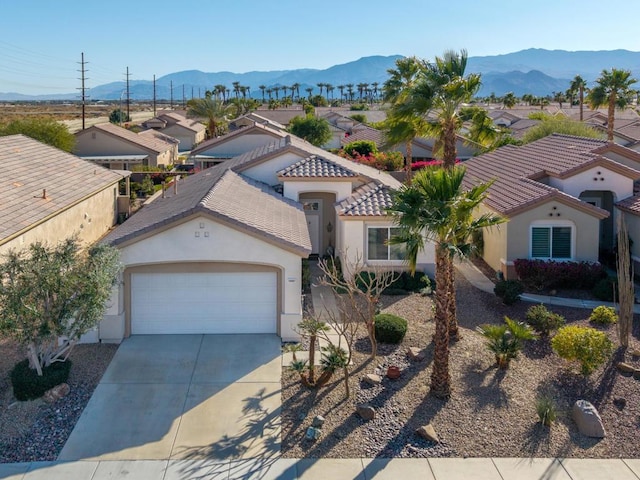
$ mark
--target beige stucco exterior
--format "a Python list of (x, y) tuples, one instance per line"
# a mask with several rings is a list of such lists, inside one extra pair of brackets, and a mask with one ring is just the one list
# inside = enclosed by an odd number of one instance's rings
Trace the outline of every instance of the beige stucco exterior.
[(296, 340), (298, 336), (293, 329), (302, 319), (301, 290), (301, 259), (300, 255), (263, 239), (223, 224), (207, 216), (195, 216), (146, 236), (139, 237), (135, 242), (121, 246), (121, 259), (125, 267), (122, 283), (115, 290), (105, 317), (100, 326), (100, 338), (105, 341), (119, 342), (128, 334), (130, 323), (129, 301), (130, 275), (132, 271), (175, 271), (196, 271), (203, 268), (207, 271), (259, 271), (265, 269), (276, 271), (278, 275), (278, 332), (284, 340)]
[(100, 238), (117, 222), (117, 204), (118, 184), (115, 183), (86, 198), (76, 204), (62, 211), (54, 211), (50, 216), (39, 223), (27, 226), (16, 235), (3, 240), (0, 246), (0, 255), (10, 250), (21, 250), (33, 243), (40, 241), (56, 244), (75, 233), (84, 245), (90, 245)]
[(204, 129), (200, 131), (196, 132), (178, 124), (173, 124), (159, 130), (161, 132), (179, 140), (178, 150), (181, 151), (190, 150), (200, 143), (205, 140), (206, 130)]
[[(76, 143), (73, 153), (81, 157), (102, 156), (137, 155), (147, 155), (148, 159), (140, 163), (153, 167), (174, 164), (178, 156), (178, 149), (177, 145), (168, 145), (167, 150), (160, 152), (156, 152), (152, 150), (117, 137), (95, 128), (92, 128), (76, 133)], [(130, 162), (126, 165), (119, 162), (113, 162), (108, 164), (100, 163), (102, 165), (112, 169), (124, 169), (125, 166), (131, 169), (132, 163)]]

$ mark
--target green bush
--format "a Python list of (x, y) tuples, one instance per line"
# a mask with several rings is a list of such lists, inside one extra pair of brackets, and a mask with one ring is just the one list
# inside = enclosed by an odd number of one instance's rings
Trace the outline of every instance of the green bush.
[(367, 140), (357, 140), (359, 141), (354, 141), (347, 144), (343, 147), (345, 152), (352, 156), (356, 153), (363, 156), (368, 156), (378, 152), (377, 144), (373, 141)]
[(566, 326), (559, 329), (558, 333), (551, 339), (551, 345), (554, 351), (561, 357), (569, 361), (578, 361), (581, 366), (581, 374), (586, 375), (591, 373), (601, 365), (606, 362), (613, 352), (613, 344), (605, 333), (589, 327), (573, 326)]
[(561, 315), (549, 311), (542, 303), (538, 305), (535, 305), (529, 308), (526, 313), (526, 322), (537, 332), (542, 336), (548, 336), (551, 332), (556, 330), (565, 324), (565, 318)]
[(302, 263), (301, 267), (302, 271), (302, 292), (306, 292), (310, 291), (311, 283), (311, 274), (309, 262), (309, 259), (302, 259)]
[(396, 344), (400, 343), (403, 339), (407, 330), (407, 321), (400, 317), (390, 314), (378, 314), (375, 318), (375, 337), (378, 342)]
[(21, 401), (35, 399), (41, 397), (46, 391), (59, 384), (66, 382), (68, 378), (71, 366), (71, 361), (59, 362), (54, 363), (48, 367), (43, 368), (43, 376), (38, 376), (36, 370), (30, 368), (28, 358), (18, 363), (17, 363), (11, 372), (11, 381), (13, 388), (15, 398)]
[[(430, 286), (435, 289), (433, 282), (425, 273), (418, 271), (413, 275), (407, 271), (404, 271), (397, 273), (397, 279), (388, 287), (384, 290), (383, 294), (388, 295), (405, 295), (409, 293), (420, 292), (426, 287)], [(357, 279), (357, 284), (360, 289), (364, 291), (366, 283), (371, 281), (370, 279), (375, 278), (375, 273), (365, 271), (360, 273)]]
[(618, 315), (613, 307), (601, 306), (597, 306), (592, 312), (589, 318), (589, 321), (595, 324), (603, 325), (607, 325), (617, 323), (618, 319)]
[(593, 289), (592, 292), (595, 297), (600, 300), (610, 302), (614, 301), (614, 291), (617, 290), (617, 279), (611, 277), (603, 279), (598, 282)]
[(498, 297), (502, 298), (503, 302), (507, 305), (511, 305), (518, 301), (521, 295), (524, 291), (523, 285), (520, 281), (516, 280), (501, 280), (496, 284), (494, 288), (494, 292)]
[(540, 422), (544, 425), (548, 427), (556, 420), (557, 416), (557, 412), (554, 400), (550, 397), (546, 396), (536, 398), (536, 411), (538, 415)]
[(504, 319), (505, 323), (501, 325), (482, 325), (477, 328), (478, 332), (488, 339), (487, 347), (495, 354), (496, 364), (500, 369), (507, 369), (511, 360), (518, 357), (517, 356), (524, 346), (524, 341), (529, 340), (534, 340), (536, 336), (528, 325), (505, 317)]

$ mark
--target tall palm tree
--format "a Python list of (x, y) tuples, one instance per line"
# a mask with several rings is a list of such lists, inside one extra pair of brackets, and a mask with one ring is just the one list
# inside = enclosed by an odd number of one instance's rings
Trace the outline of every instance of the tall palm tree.
[(262, 101), (264, 104), (265, 100), (265, 94), (266, 86), (264, 85), (259, 85), (258, 89), (259, 88), (261, 90), (262, 94)]
[(187, 116), (194, 118), (199, 118), (206, 119), (209, 139), (215, 137), (224, 127), (228, 121), (228, 118), (231, 113), (231, 106), (226, 104), (220, 99), (212, 97), (206, 98), (196, 98), (192, 99), (187, 102)]
[(305, 88), (305, 92), (306, 91), (308, 95), (308, 99), (311, 100), (312, 96), (313, 89), (312, 87), (309, 87)]
[(377, 82), (372, 82), (372, 88), (374, 100), (377, 100), (378, 91), (379, 83)]
[(337, 87), (340, 92), (340, 97), (341, 101), (344, 101), (344, 93), (345, 85), (341, 85), (343, 84), (337, 86)]
[(291, 87), (292, 91), (292, 98), (294, 94), (295, 91), (295, 95), (299, 98), (300, 94), (299, 96), (300, 83), (296, 83), (293, 83)]
[(319, 82), (321, 83), (317, 83), (317, 87), (318, 86), (320, 91), (319, 95), (322, 96), (323, 89), (325, 85), (325, 83)]
[(390, 244), (405, 245), (407, 258), (410, 268), (415, 271), (418, 252), (423, 251), (428, 241), (435, 243), (436, 255), (435, 324), (433, 369), (431, 376), (431, 393), (440, 398), (448, 398), (451, 394), (451, 380), (449, 370), (449, 343), (450, 331), (449, 304), (455, 301), (455, 287), (452, 264), (456, 257), (465, 257), (474, 250), (471, 238), (474, 232), (499, 224), (504, 220), (500, 217), (489, 214), (473, 216), (478, 206), (485, 200), (490, 183), (481, 183), (468, 190), (462, 188), (465, 170), (461, 165), (448, 169), (432, 167), (417, 172), (411, 184), (405, 185), (394, 193), (392, 206), (387, 210), (401, 230), (399, 234), (391, 238)]
[(328, 83), (325, 83), (325, 88), (327, 96), (327, 100), (329, 101), (330, 95), (333, 91), (335, 88), (332, 84)]
[(420, 61), (415, 57), (406, 57), (396, 60), (396, 67), (387, 70), (389, 77), (383, 85), (383, 99), (391, 105), (388, 113), (384, 131), (386, 145), (391, 146), (405, 142), (406, 146), (405, 167), (408, 182), (411, 178), (412, 152), (412, 144), (415, 138), (427, 133), (425, 123), (422, 117), (414, 115), (405, 115), (399, 106), (406, 102), (411, 91), (416, 82), (421, 71)]
[(233, 83), (232, 81), (233, 90), (235, 94), (236, 100), (238, 97), (241, 89), (240, 84), (240, 82), (238, 81), (234, 81)]
[(504, 95), (502, 99), (503, 107), (506, 108), (511, 108), (516, 105), (517, 101), (517, 99), (513, 92), (509, 92)]
[(586, 82), (580, 75), (576, 75), (572, 81), (570, 85), (569, 90), (575, 95), (576, 91), (578, 93), (578, 97), (580, 113), (580, 118), (579, 116), (580, 121), (583, 121), (583, 115), (584, 95), (587, 84)]
[(630, 70), (611, 69), (611, 70), (603, 70), (600, 76), (596, 81), (597, 85), (591, 89), (588, 96), (588, 100), (592, 109), (607, 105), (608, 107), (607, 136), (609, 142), (613, 142), (615, 108), (624, 109), (632, 100), (632, 98), (637, 92), (630, 87), (638, 81), (631, 76)]
[(348, 94), (349, 101), (352, 102), (353, 100), (354, 89), (353, 91), (354, 84), (353, 83), (348, 83), (350, 84), (346, 84), (346, 86)]

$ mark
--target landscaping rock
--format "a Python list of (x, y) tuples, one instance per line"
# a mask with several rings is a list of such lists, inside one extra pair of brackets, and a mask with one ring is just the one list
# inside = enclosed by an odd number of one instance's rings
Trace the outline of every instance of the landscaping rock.
[(316, 440), (320, 438), (321, 434), (321, 430), (317, 428), (313, 427), (308, 427), (305, 435), (306, 439), (311, 440)]
[(410, 359), (416, 361), (420, 361), (424, 360), (426, 356), (424, 352), (421, 348), (417, 347), (409, 347), (407, 351), (407, 354)]
[(640, 369), (636, 369), (634, 373), (633, 372), (633, 376), (636, 380), (640, 380)]
[(372, 420), (375, 418), (376, 412), (374, 408), (371, 405), (367, 404), (361, 404), (356, 407), (356, 412), (360, 417), (366, 421)]
[(640, 357), (640, 350), (634, 349), (630, 351), (631, 356), (635, 358), (636, 358)]
[(415, 431), (419, 436), (427, 440), (432, 442), (439, 443), (439, 438), (433, 426), (429, 422), (429, 424), (420, 427)]
[(364, 378), (364, 382), (369, 384), (372, 385), (377, 385), (381, 383), (383, 378), (379, 375), (375, 374), (366, 374)]
[(585, 400), (577, 400), (573, 406), (572, 411), (572, 416), (581, 434), (589, 437), (598, 438), (604, 438), (606, 434), (601, 418), (596, 408), (589, 402)]
[(70, 386), (66, 383), (62, 383), (48, 390), (44, 393), (43, 398), (47, 403), (53, 403), (62, 398), (68, 395), (70, 391)]
[(388, 378), (392, 379), (396, 379), (400, 377), (401, 375), (401, 371), (399, 367), (397, 366), (392, 366), (388, 367), (387, 372), (386, 374)]
[(624, 362), (618, 362), (616, 365), (617, 369), (622, 373), (628, 373), (632, 374), (636, 372), (637, 369), (632, 365)]
[(312, 422), (312, 426), (316, 428), (322, 428), (323, 424), (324, 426), (325, 419), (323, 416), (319, 415), (318, 415), (316, 416), (315, 416)]
[(625, 408), (626, 404), (627, 403), (625, 398), (618, 397), (613, 400), (614, 407), (615, 405), (619, 410), (623, 410)]

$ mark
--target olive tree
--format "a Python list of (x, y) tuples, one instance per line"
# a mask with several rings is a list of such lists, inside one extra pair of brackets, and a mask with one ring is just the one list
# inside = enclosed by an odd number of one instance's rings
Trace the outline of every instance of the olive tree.
[(0, 333), (15, 340), (25, 347), (30, 366), (41, 376), (43, 368), (60, 361), (65, 361), (81, 336), (96, 325), (102, 317), (121, 268), (118, 249), (104, 245), (98, 245), (88, 249), (82, 249), (76, 237), (71, 237), (54, 246), (37, 242), (20, 251), (13, 250), (5, 255), (0, 267)]

